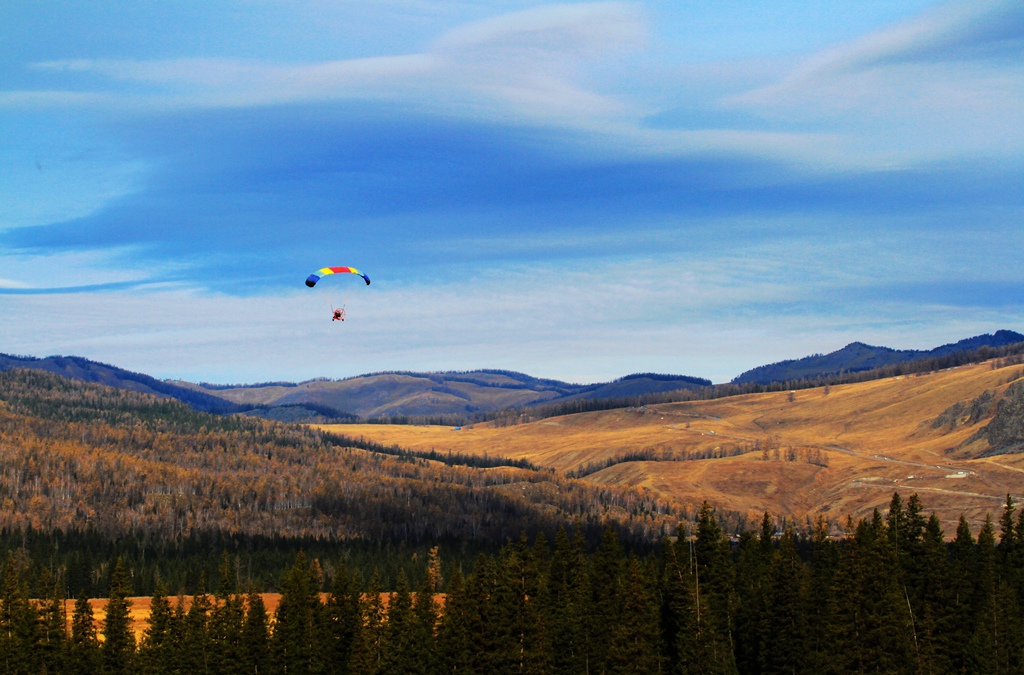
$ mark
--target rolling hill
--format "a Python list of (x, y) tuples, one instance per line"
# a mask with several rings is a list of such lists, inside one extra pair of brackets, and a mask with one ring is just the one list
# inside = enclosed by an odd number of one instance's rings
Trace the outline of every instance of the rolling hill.
[(710, 386), (710, 380), (680, 375), (634, 374), (606, 383), (582, 385), (532, 377), (521, 373), (497, 370), (428, 373), (394, 372), (371, 374), (340, 380), (315, 380), (294, 384), (287, 383), (235, 386), (198, 385), (182, 382), (175, 384), (252, 408), (252, 413), (284, 421), (313, 421), (317, 418), (348, 417), (371, 418), (464, 416), (477, 412), (490, 412), (547, 403), (585, 399), (604, 399)]
[[(17, 367), (43, 370), (68, 377), (180, 400), (201, 411), (225, 414), (239, 412), (283, 422), (315, 423), (381, 419), (392, 421), (439, 421), (461, 423), (478, 416), (543, 405), (549, 414), (557, 414), (584, 401), (602, 401), (609, 407), (628, 405), (627, 400), (685, 390), (698, 390), (713, 386), (710, 380), (693, 376), (640, 373), (628, 375), (609, 382), (581, 385), (504, 370), (480, 370), (460, 372), (379, 372), (338, 380), (322, 378), (297, 383), (282, 382), (236, 385), (165, 381), (80, 357), (53, 356), (45, 358), (23, 357), (0, 354), (0, 371)], [(767, 365), (745, 372), (733, 380), (733, 384), (769, 384), (868, 371), (887, 366), (959, 354), (977, 358), (979, 348), (996, 348), (1024, 342), (1024, 335), (1002, 329), (992, 334), (980, 335), (926, 351), (900, 350), (854, 343), (835, 352)]]
[(641, 486), (683, 503), (698, 504), (703, 501), (756, 518), (764, 511), (800, 521), (822, 515), (839, 525), (849, 514), (858, 519), (886, 506), (893, 492), (921, 493), (951, 535), (961, 512), (976, 524), (986, 513), (996, 514), (1008, 492), (1019, 502), (1024, 494), (1024, 370), (1012, 358), (924, 374), (843, 385), (585, 413), (502, 427), (489, 423), (454, 430), (450, 427), (355, 425), (323, 428), (403, 447), (524, 458), (536, 465), (586, 476), (586, 480), (609, 486)]

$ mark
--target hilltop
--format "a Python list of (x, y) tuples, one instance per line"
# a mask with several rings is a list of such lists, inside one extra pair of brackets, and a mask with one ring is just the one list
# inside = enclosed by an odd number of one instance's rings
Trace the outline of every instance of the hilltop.
[(798, 359), (787, 360), (751, 369), (733, 379), (732, 383), (760, 383), (783, 382), (876, 369), (897, 364), (941, 357), (960, 352), (974, 351), (984, 347), (1002, 347), (1024, 341), (1024, 335), (1010, 330), (1000, 330), (992, 334), (983, 334), (927, 350), (899, 350), (856, 342), (828, 354), (817, 354)]

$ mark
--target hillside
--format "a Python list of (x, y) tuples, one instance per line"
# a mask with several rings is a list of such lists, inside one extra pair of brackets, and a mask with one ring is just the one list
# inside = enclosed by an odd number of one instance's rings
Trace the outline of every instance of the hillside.
[(838, 523), (850, 513), (857, 519), (886, 506), (893, 491), (919, 492), (940, 515), (949, 533), (962, 512), (976, 523), (987, 513), (997, 513), (1008, 492), (1019, 502), (1024, 496), (1024, 446), (1022, 385), (1010, 386), (1024, 375), (1022, 367), (994, 361), (939, 372), (791, 392), (777, 392), (571, 415), (508, 427), (483, 424), (467, 428), (363, 425), (341, 427), (345, 432), (404, 447), (524, 458), (538, 465), (586, 475), (586, 479), (603, 485), (641, 486), (693, 506), (705, 498), (720, 507), (757, 516), (765, 510), (799, 520), (822, 514)]
[(221, 397), (187, 386), (183, 386), (159, 380), (147, 375), (126, 370), (80, 357), (70, 356), (54, 356), (40, 358), (0, 354), (0, 371), (22, 368), (40, 370), (76, 380), (80, 380), (181, 401), (200, 411), (219, 413), (240, 412), (243, 408)]
[(199, 413), (180, 402), (57, 376), (36, 370), (12, 369), (0, 375), (0, 533), (30, 526), (37, 532), (88, 528), (110, 539), (132, 534), (167, 542), (190, 536), (305, 537), (332, 540), (361, 539), (419, 544), (441, 540), (496, 545), (523, 532), (552, 531), (578, 517), (595, 529), (606, 520), (654, 532), (677, 518), (671, 505), (639, 489), (606, 490), (545, 471), (482, 463), (479, 469), (459, 457), (433, 461), (361, 448), (313, 429), (250, 418)]
[(733, 379), (732, 383), (760, 383), (783, 382), (836, 374), (843, 372), (859, 372), (906, 362), (939, 357), (959, 352), (976, 350), (982, 347), (999, 347), (1024, 342), (1024, 335), (1009, 330), (1001, 330), (994, 333), (976, 336), (927, 350), (897, 350), (886, 347), (868, 345), (860, 342), (855, 342), (829, 354), (818, 354), (798, 359), (784, 361), (755, 368), (745, 372)]

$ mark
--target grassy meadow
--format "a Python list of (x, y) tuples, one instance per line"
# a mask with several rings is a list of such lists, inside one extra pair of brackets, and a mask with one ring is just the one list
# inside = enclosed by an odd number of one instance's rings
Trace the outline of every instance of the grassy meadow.
[(831, 519), (862, 518), (876, 508), (884, 509), (893, 491), (922, 494), (950, 532), (963, 512), (973, 523), (997, 512), (1007, 493), (1020, 500), (1024, 483), (1024, 454), (968, 458), (955, 451), (987, 421), (951, 428), (931, 423), (952, 405), (973, 400), (988, 390), (998, 393), (1023, 375), (1020, 366), (997, 367), (994, 361), (931, 373), (789, 392), (777, 392), (577, 414), (511, 426), (488, 423), (462, 427), (387, 425), (323, 425), (324, 430), (415, 450), (503, 456), (570, 473), (590, 467), (585, 479), (600, 484), (642, 486), (685, 503), (697, 504), (706, 499), (716, 506), (757, 516), (764, 511), (801, 520), (821, 514)]

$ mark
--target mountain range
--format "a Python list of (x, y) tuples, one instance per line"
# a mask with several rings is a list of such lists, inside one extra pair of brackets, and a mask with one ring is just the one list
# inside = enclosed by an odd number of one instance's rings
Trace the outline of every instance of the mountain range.
[(809, 378), (865, 371), (901, 363), (945, 356), (959, 352), (971, 351), (984, 347), (1000, 347), (1024, 341), (1024, 335), (1010, 330), (1000, 330), (992, 334), (983, 334), (927, 350), (900, 350), (854, 342), (829, 354), (817, 354), (798, 359), (782, 361), (748, 370), (732, 380), (735, 384), (746, 383), (768, 384), (774, 382), (794, 381)]
[[(243, 413), (290, 422), (319, 422), (364, 419), (453, 418), (537, 405), (569, 403), (573, 401), (619, 399), (712, 386), (711, 380), (692, 376), (643, 373), (628, 375), (609, 382), (584, 385), (535, 377), (507, 370), (479, 370), (460, 372), (384, 372), (367, 374), (339, 380), (317, 379), (296, 383), (284, 382), (232, 385), (168, 381), (75, 356), (52, 356), (44, 358), (0, 354), (0, 371), (15, 368), (33, 368), (76, 379), (180, 400), (201, 411), (219, 413)], [(1007, 329), (926, 350), (898, 350), (855, 342), (837, 351), (762, 366), (745, 372), (733, 379), (734, 384), (784, 382), (831, 375), (864, 371), (905, 362), (1024, 342), (1024, 335)]]

